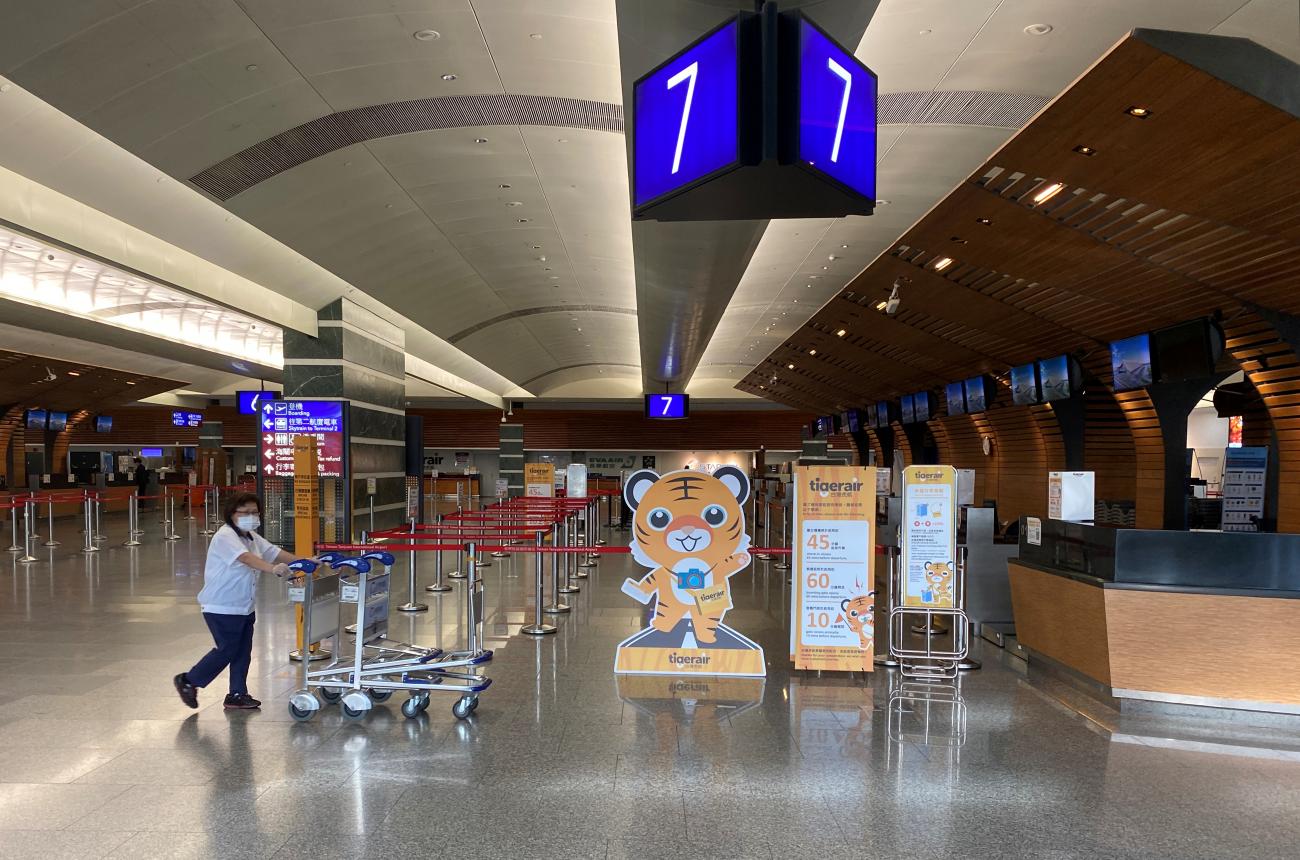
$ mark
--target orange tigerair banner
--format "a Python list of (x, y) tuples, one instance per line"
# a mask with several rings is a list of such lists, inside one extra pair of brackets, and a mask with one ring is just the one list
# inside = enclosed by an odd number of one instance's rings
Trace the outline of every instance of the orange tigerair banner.
[(799, 466), (794, 471), (794, 509), (791, 618), (791, 658), (797, 669), (844, 671), (871, 671), (874, 664), (874, 607), (876, 471), (875, 467), (835, 466)]

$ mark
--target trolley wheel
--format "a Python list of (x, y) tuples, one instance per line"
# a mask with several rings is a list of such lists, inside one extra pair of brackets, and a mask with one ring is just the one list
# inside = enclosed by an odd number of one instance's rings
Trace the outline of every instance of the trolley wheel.
[(311, 720), (315, 712), (315, 710), (300, 708), (291, 702), (288, 707), (289, 712), (295, 721), (302, 722), (306, 722)]
[(428, 709), (430, 702), (430, 694), (426, 692), (419, 694), (417, 698), (419, 703), (418, 706), (421, 712), (425, 711)]
[(479, 704), (479, 696), (475, 695), (471, 697), (471, 702), (469, 707), (471, 713), (475, 712)]
[(463, 720), (468, 718), (475, 708), (474, 697), (470, 696), (463, 696), (453, 704), (452, 711), (454, 716), (458, 719)]
[(322, 699), (328, 703), (335, 704), (342, 698), (343, 692), (339, 689), (327, 687), (320, 687), (319, 691)]
[(367, 712), (366, 709), (355, 709), (346, 703), (341, 703), (341, 709), (342, 713), (346, 720), (357, 721), (363, 718)]
[(373, 702), (380, 703), (387, 701), (392, 696), (393, 690), (385, 690), (369, 689), (367, 692)]
[(420, 697), (411, 697), (404, 701), (401, 706), (401, 711), (403, 715), (409, 719), (414, 719), (425, 710), (421, 705)]

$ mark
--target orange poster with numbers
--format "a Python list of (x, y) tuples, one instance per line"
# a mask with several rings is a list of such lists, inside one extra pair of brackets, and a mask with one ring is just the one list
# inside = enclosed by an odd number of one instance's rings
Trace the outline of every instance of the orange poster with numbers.
[(874, 601), (876, 468), (870, 467), (836, 466), (804, 466), (795, 468), (792, 585), (791, 659), (797, 669), (844, 671), (872, 671), (874, 651)]

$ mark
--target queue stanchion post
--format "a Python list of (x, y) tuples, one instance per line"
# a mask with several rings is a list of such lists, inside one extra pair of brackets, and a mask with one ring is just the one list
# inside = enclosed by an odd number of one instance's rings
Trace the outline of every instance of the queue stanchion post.
[(193, 513), (193, 494), (191, 489), (186, 484), (185, 497), (186, 516), (183, 518), (188, 521), (193, 521), (196, 519)]
[(447, 574), (448, 578), (455, 579), (466, 579), (465, 566), (464, 531), (463, 509), (460, 503), (460, 486), (457, 482), (457, 512), (456, 516), (457, 530), (456, 540), (458, 547), (456, 557), (456, 569)]
[(176, 532), (175, 525), (175, 495), (164, 491), (164, 533), (163, 538), (167, 541), (177, 541), (181, 540), (181, 536)]
[(23, 551), (23, 546), (19, 544), (18, 527), (18, 517), (19, 505), (15, 497), (11, 497), (8, 503), (8, 509), (10, 522), (11, 540), (11, 545), (8, 549), (9, 553), (21, 554)]
[[(577, 566), (580, 568), (589, 569), (597, 566), (596, 555), (593, 551), (595, 544), (595, 533), (596, 529), (594, 511), (590, 499), (585, 506), (583, 514), (584, 528), (582, 536), (582, 542), (586, 550)], [(579, 577), (586, 578), (586, 573), (579, 573)]]
[(563, 585), (558, 589), (558, 593), (563, 594), (579, 593), (580, 587), (575, 583), (571, 563), (572, 555), (568, 550), (576, 549), (572, 542), (576, 537), (576, 528), (573, 515), (570, 514), (564, 517), (564, 524), (562, 532), (563, 545), (566, 551), (563, 555), (564, 562)]
[(408, 599), (406, 603), (397, 607), (399, 611), (411, 613), (423, 612), (428, 610), (428, 605), (417, 601), (417, 552), (415, 548), (415, 542), (417, 535), (417, 519), (413, 516), (409, 521), (409, 531), (411, 546), (408, 552)]
[[(791, 536), (788, 529), (788, 516), (787, 512), (788, 508), (785, 504), (778, 503), (781, 513), (780, 536), (780, 546), (784, 548), (789, 549), (791, 545)], [(776, 556), (776, 559), (773, 568), (779, 570), (791, 570), (790, 555), (783, 555)]]
[(534, 617), (532, 623), (521, 627), (521, 632), (529, 635), (540, 636), (557, 632), (556, 626), (544, 622), (543, 618), (544, 590), (544, 580), (545, 576), (543, 547), (545, 538), (544, 532), (538, 530), (535, 539), (535, 595)]
[(54, 502), (52, 493), (46, 496), (47, 506), (47, 521), (48, 539), (42, 544), (46, 547), (57, 547), (61, 543), (55, 539), (54, 524)]
[(24, 547), (23, 554), (16, 560), (20, 563), (27, 564), (38, 561), (34, 554), (37, 537), (34, 527), (34, 523), (37, 516), (36, 509), (37, 502), (34, 496), (28, 496), (24, 503)]
[(97, 494), (93, 497), (94, 511), (94, 527), (95, 525), (94, 538), (95, 542), (99, 543), (107, 541), (107, 537), (102, 530), (102, 497)]
[(132, 493), (128, 499), (128, 530), (127, 539), (122, 545), (131, 547), (142, 545), (138, 538), (138, 534), (137, 530), (139, 513), (138, 508), (139, 502), (138, 493)]
[[(435, 551), (435, 577), (433, 583), (425, 587), (426, 592), (439, 594), (451, 591), (453, 587), (443, 582), (443, 570), (444, 550), (440, 548)], [(435, 540), (441, 544), (441, 529), (444, 517), (440, 514), (434, 516), (435, 526), (437, 530)]]
[(873, 661), (876, 666), (888, 668), (896, 668), (900, 666), (900, 662), (892, 653), (890, 649), (894, 640), (893, 632), (894, 616), (893, 610), (897, 605), (898, 596), (901, 592), (900, 580), (901, 576), (900, 549), (894, 546), (885, 547), (887, 560), (886, 593), (886, 651), (882, 654), (876, 654)]
[(570, 606), (560, 602), (560, 585), (559, 570), (561, 541), (560, 536), (560, 524), (556, 522), (551, 525), (551, 542), (553, 551), (551, 555), (551, 603), (544, 607), (544, 613), (553, 615), (566, 613), (572, 611)]
[(81, 551), (84, 555), (99, 552), (99, 547), (95, 545), (94, 537), (93, 508), (91, 497), (87, 494), (83, 499), (84, 539)]
[[(771, 547), (771, 503), (765, 496), (761, 508), (756, 507), (756, 511), (760, 509), (763, 511), (763, 547)], [(763, 552), (755, 553), (755, 558), (762, 560), (770, 560), (774, 558), (772, 554)]]
[(465, 590), (466, 604), (467, 650), (472, 656), (480, 653), (478, 637), (478, 614), (476, 607), (478, 580), (475, 542), (470, 541), (466, 567), (466, 586)]
[(203, 514), (203, 529), (199, 532), (204, 535), (211, 535), (215, 533), (215, 529), (212, 528), (212, 523), (213, 505), (211, 501), (213, 487), (205, 487), (203, 491), (204, 495), (203, 505), (204, 509)]

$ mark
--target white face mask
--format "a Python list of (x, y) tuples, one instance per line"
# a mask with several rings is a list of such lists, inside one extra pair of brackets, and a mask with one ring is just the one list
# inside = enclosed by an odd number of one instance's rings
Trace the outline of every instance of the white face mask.
[(245, 532), (252, 532), (261, 526), (261, 520), (259, 514), (239, 514), (234, 518), (236, 527)]

